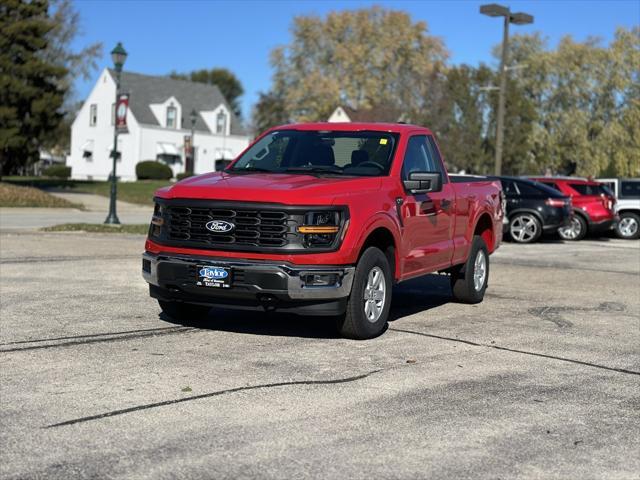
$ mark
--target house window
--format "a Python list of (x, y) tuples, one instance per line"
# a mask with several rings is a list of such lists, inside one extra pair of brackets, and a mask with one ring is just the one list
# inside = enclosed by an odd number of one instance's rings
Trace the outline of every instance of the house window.
[(177, 111), (176, 107), (171, 106), (167, 108), (166, 115), (166, 127), (169, 128), (176, 128), (176, 123)]
[(97, 104), (91, 104), (90, 107), (90, 126), (96, 126), (97, 122)]
[(227, 116), (225, 112), (224, 111), (220, 111), (217, 115), (216, 120), (216, 133), (219, 134), (226, 134), (227, 120)]

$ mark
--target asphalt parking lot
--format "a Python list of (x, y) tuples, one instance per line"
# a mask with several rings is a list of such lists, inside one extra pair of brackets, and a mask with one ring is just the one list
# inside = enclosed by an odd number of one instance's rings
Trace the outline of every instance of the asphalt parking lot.
[(377, 339), (360, 343), (336, 338), (327, 320), (212, 310), (208, 318), (186, 325), (171, 323), (149, 296), (139, 271), (143, 237), (75, 234), (0, 233), (0, 401), (0, 474), (2, 478), (56, 479), (83, 478), (169, 479), (238, 478), (563, 478), (639, 478), (640, 466), (640, 243), (609, 239), (572, 243), (550, 242), (525, 246), (506, 243), (492, 259), (490, 285), (485, 302), (475, 306), (451, 304), (447, 279), (433, 276), (396, 287), (389, 331)]

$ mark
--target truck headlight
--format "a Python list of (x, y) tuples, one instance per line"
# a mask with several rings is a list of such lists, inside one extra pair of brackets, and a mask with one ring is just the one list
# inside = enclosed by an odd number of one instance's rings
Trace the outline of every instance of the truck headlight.
[(155, 203), (154, 210), (152, 218), (149, 232), (149, 236), (154, 237), (159, 237), (162, 232), (162, 228), (164, 224), (164, 208), (160, 203)]
[(306, 213), (303, 225), (297, 227), (297, 231), (303, 235), (303, 242), (306, 247), (329, 247), (333, 244), (341, 228), (341, 213), (338, 211), (315, 211)]

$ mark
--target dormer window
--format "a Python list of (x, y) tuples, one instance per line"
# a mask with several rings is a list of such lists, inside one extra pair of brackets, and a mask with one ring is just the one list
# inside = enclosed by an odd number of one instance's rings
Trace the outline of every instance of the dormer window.
[(227, 126), (227, 114), (223, 111), (222, 110), (217, 114), (216, 119), (216, 134), (220, 134), (224, 135), (226, 134)]
[(176, 107), (172, 106), (168, 106), (166, 112), (166, 127), (175, 129), (177, 127), (176, 123), (177, 115), (177, 111)]

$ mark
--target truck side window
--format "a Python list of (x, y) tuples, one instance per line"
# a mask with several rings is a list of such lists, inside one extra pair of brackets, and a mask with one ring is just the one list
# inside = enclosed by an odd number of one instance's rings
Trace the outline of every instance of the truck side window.
[(640, 181), (631, 181), (625, 180), (621, 182), (621, 187), (620, 198), (636, 199), (640, 198)]
[(414, 136), (409, 139), (403, 163), (402, 174), (403, 178), (407, 179), (409, 174), (413, 172), (436, 172), (433, 160), (429, 155), (426, 142), (426, 136), (422, 135)]
[(442, 179), (443, 183), (447, 183), (447, 176), (445, 173), (444, 165), (434, 138), (431, 136), (427, 136), (427, 141), (429, 149), (430, 154), (433, 159), (433, 162), (435, 167), (434, 171), (438, 172), (442, 174)]

